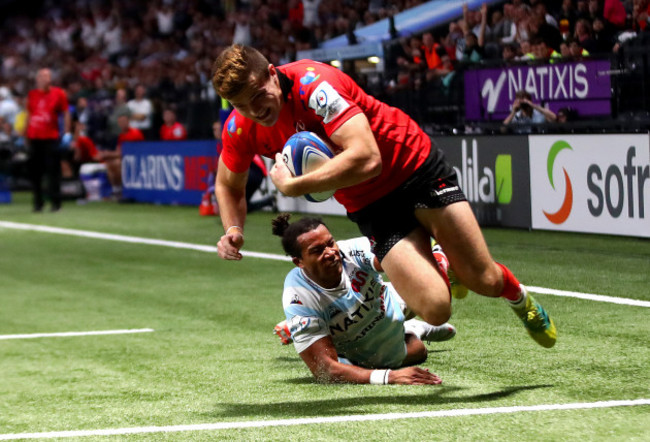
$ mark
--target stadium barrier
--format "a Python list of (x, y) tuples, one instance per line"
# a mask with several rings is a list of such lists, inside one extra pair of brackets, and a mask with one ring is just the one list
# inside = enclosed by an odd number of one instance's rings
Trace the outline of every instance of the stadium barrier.
[(650, 139), (647, 134), (600, 134), (596, 135), (542, 135), (529, 137), (532, 229), (539, 229), (632, 236), (650, 238)]
[[(543, 135), (443, 136), (433, 138), (456, 171), (460, 183), (481, 225), (619, 235), (650, 238), (650, 136), (646, 134), (609, 134), (587, 135), (563, 134)], [(200, 141), (124, 143), (122, 169), (125, 197), (138, 201), (165, 204), (200, 204), (202, 193), (208, 188), (207, 177), (218, 163), (214, 140)], [(308, 213), (346, 215), (343, 207), (333, 200), (320, 203), (311, 203), (302, 198), (290, 198), (277, 194), (278, 210)], [(273, 185), (268, 178), (267, 186), (273, 192)], [(272, 162), (266, 158), (269, 169)]]
[(614, 134), (584, 135), (555, 134), (522, 136), (474, 136), (436, 137), (434, 141), (439, 145), (458, 174), (459, 181), (481, 225), (525, 228), (574, 232), (608, 234), (650, 238), (650, 137), (646, 134)]
[(125, 142), (122, 147), (122, 167), (123, 197), (130, 200), (160, 204), (175, 204), (200, 205), (201, 197), (209, 185), (207, 181), (210, 172), (216, 169), (218, 159), (215, 140), (196, 141)]

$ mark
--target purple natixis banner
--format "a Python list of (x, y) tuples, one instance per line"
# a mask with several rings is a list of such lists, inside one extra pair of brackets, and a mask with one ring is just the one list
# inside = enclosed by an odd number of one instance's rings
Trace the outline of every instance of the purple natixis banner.
[(555, 111), (562, 107), (569, 106), (575, 109), (579, 115), (611, 115), (611, 97), (610, 62), (606, 60), (587, 60), (579, 62), (532, 65), (512, 66), (496, 69), (482, 69), (465, 71), (465, 119), (474, 121), (501, 120), (509, 114), (517, 90), (526, 89), (532, 96), (534, 102), (544, 104)]

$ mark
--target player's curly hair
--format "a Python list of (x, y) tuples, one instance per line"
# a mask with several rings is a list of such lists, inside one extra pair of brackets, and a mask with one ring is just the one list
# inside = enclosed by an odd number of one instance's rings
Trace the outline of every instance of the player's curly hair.
[(322, 219), (313, 217), (305, 217), (293, 223), (289, 223), (290, 214), (286, 213), (282, 213), (272, 220), (272, 233), (277, 236), (281, 237), (282, 245), (284, 250), (290, 257), (301, 258), (301, 249), (296, 239), (302, 234), (309, 232), (317, 228), (321, 225), (326, 226)]
[(222, 51), (213, 63), (212, 72), (212, 83), (215, 90), (219, 96), (228, 100), (232, 99), (244, 90), (246, 86), (250, 85), (251, 81), (264, 80), (269, 76), (269, 61), (264, 55), (254, 48), (237, 44), (235, 44)]

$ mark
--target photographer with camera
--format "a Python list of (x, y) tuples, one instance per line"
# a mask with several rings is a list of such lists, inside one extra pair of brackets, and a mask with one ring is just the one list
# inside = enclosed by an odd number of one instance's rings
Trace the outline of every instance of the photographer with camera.
[(519, 90), (515, 95), (515, 99), (512, 105), (511, 112), (502, 123), (506, 125), (516, 125), (515, 133), (531, 133), (533, 124), (540, 124), (554, 122), (558, 119), (553, 111), (533, 103), (531, 95), (526, 90)]

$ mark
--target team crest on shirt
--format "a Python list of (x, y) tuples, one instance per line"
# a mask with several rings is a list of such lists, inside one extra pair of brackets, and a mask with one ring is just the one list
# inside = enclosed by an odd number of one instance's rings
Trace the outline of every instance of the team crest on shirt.
[(309, 99), (309, 107), (313, 109), (316, 113), (318, 115), (322, 117), (325, 124), (329, 123), (337, 116), (349, 107), (349, 103), (342, 98), (339, 94), (327, 81), (322, 81), (312, 93)]
[(299, 94), (302, 95), (300, 96), (305, 95), (305, 91), (303, 87), (308, 85), (319, 79), (320, 75), (315, 73), (315, 68), (311, 67), (307, 67), (306, 69), (308, 72), (302, 77), (301, 77), (299, 81), (300, 81), (301, 85), (299, 89)]
[(307, 70), (308, 72), (300, 79), (300, 83), (304, 85), (308, 85), (317, 80), (320, 76), (320, 74), (316, 74), (315, 72), (315, 68), (311, 67), (308, 67)]
[(235, 134), (237, 135), (241, 135), (242, 131), (241, 127), (237, 127), (235, 115), (233, 115), (227, 123), (227, 131), (229, 136), (232, 137), (234, 133)]

